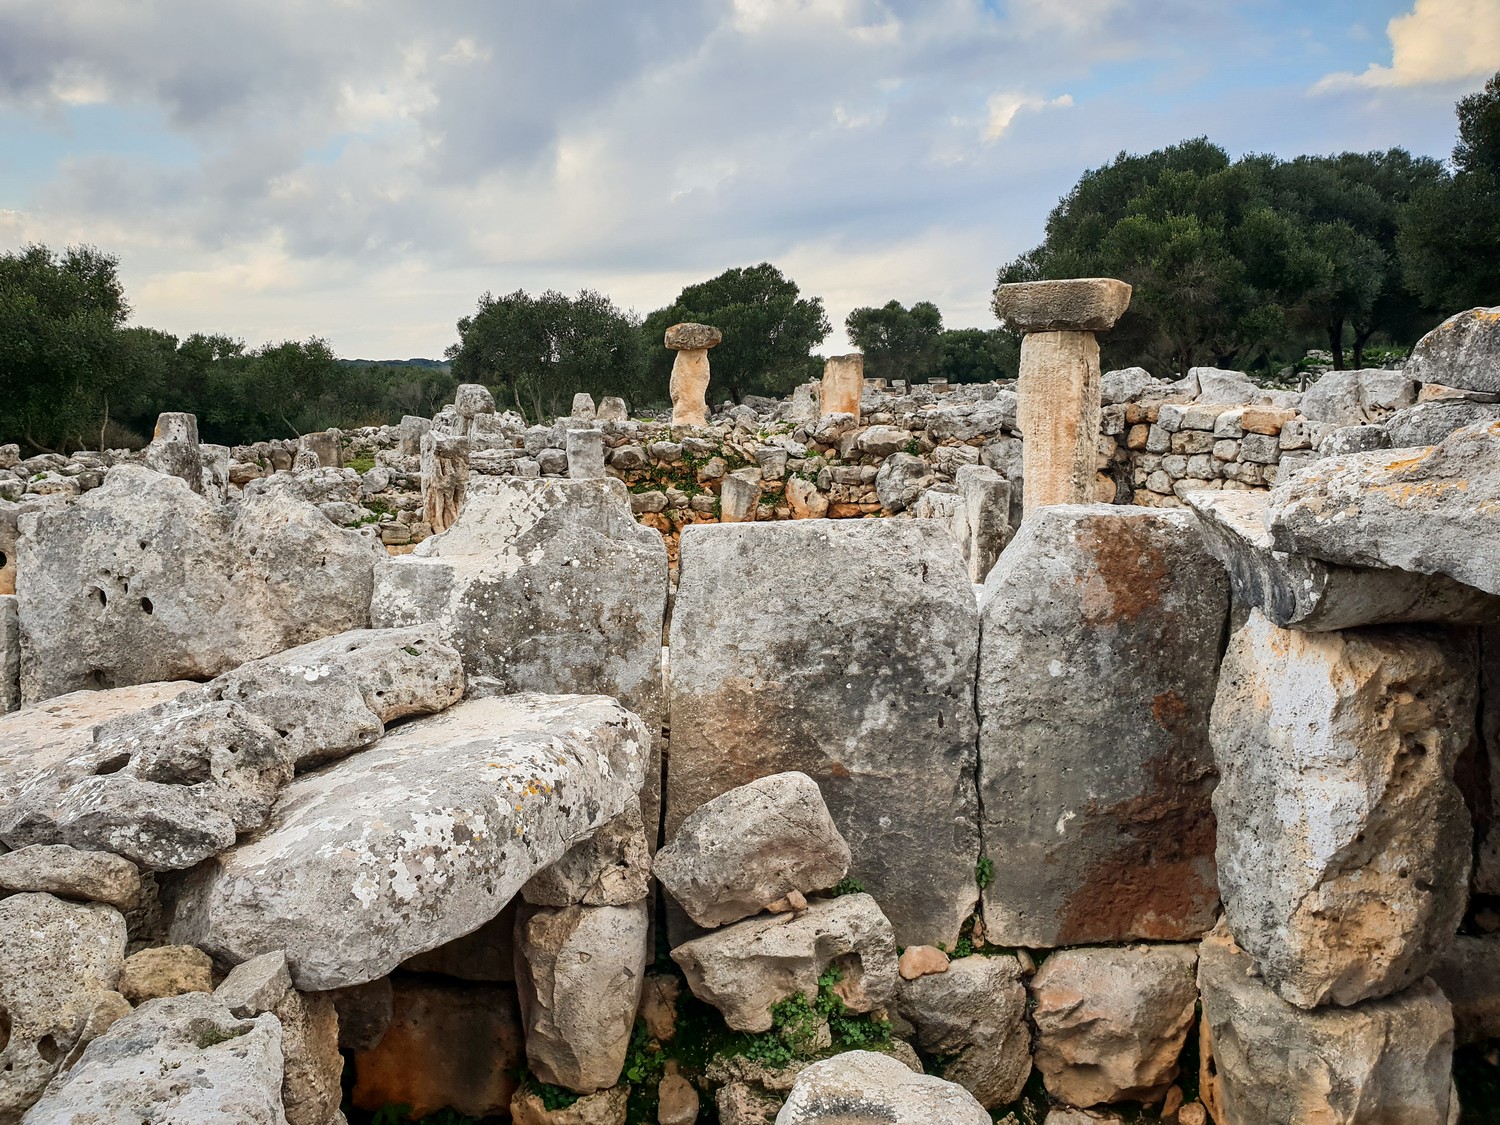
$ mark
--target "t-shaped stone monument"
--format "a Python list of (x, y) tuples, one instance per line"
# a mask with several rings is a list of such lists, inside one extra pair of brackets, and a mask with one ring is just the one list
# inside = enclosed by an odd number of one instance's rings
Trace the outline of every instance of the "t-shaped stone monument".
[(710, 376), (708, 350), (722, 342), (722, 332), (716, 327), (688, 322), (674, 325), (666, 329), (664, 341), (666, 347), (677, 352), (670, 378), (670, 393), (673, 404), (672, 424), (699, 426), (707, 424), (708, 411), (706, 393)]
[(998, 285), (994, 294), (994, 311), (1007, 328), (1024, 332), (1020, 358), (1018, 418), (1023, 438), (1023, 509), (1026, 514), (1046, 505), (1090, 503), (1095, 497), (1096, 453), (1101, 416), (1101, 374), (1096, 333), (1110, 329), (1130, 304), (1131, 286), (1116, 279), (1093, 278)]

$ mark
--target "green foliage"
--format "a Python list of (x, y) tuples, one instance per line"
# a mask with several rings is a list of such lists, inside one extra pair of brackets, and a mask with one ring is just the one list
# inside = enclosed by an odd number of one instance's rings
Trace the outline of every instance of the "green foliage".
[(361, 474), (367, 473), (376, 466), (375, 458), (371, 455), (362, 455), (345, 460), (345, 467), (350, 468)]
[(516, 1075), (522, 1087), (528, 1092), (539, 1098), (547, 1110), (555, 1110), (564, 1109), (576, 1103), (582, 1095), (562, 1087), (547, 1083), (539, 1079), (526, 1068), (522, 1068)]
[(685, 287), (670, 306), (650, 313), (639, 331), (648, 357), (651, 382), (665, 392), (675, 354), (662, 347), (665, 329), (681, 321), (705, 323), (721, 329), (724, 341), (710, 352), (712, 387), (725, 389), (736, 402), (746, 394), (782, 394), (822, 371), (809, 353), (832, 331), (820, 298), (803, 298), (797, 285), (769, 262), (747, 267), (730, 269), (707, 281)]
[(988, 856), (981, 856), (976, 865), (976, 883), (981, 891), (991, 885), (994, 879), (994, 863)]
[(846, 876), (829, 892), (835, 897), (851, 894), (865, 893), (865, 889), (860, 880), (851, 876)]
[(863, 307), (852, 310), (845, 320), (847, 336), (864, 353), (864, 370), (867, 377), (912, 381), (929, 375), (941, 354), (942, 321), (939, 309), (932, 302), (920, 301), (907, 308), (898, 301), (892, 300), (880, 307)]

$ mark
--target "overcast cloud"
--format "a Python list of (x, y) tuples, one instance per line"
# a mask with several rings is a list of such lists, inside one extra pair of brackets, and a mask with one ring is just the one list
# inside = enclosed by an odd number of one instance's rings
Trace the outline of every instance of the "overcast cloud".
[(1452, 102), (1500, 67), (1500, 5), (1491, 0), (1089, 0), (688, 0), (647, 4), (606, 0), (451, 0), (422, 4), (389, 0), (0, 0), (0, 248), (87, 241), (119, 255), (138, 322), (180, 333), (206, 329), (260, 341), (321, 334), (346, 356), (438, 356), (481, 290), (598, 288), (643, 313), (726, 267), (770, 259), (826, 302), (835, 324), (856, 304), (935, 300), (950, 326), (994, 324), (986, 305), (996, 266), (1038, 242), (1047, 211), (1087, 166), (1203, 133), (1234, 151), (1317, 152), (1394, 146), (1445, 157), (1453, 142)]

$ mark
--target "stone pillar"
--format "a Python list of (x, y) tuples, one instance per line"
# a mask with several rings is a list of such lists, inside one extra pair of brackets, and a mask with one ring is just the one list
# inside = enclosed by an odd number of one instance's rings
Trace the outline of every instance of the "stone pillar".
[(165, 412), (159, 414), (153, 437), (153, 442), (171, 441), (186, 442), (196, 445), (200, 443), (197, 420), (195, 414), (182, 412)]
[(837, 413), (851, 413), (858, 423), (860, 416), (860, 401), (864, 383), (862, 353), (847, 354), (826, 359), (824, 373), (820, 386), (820, 416)]
[(340, 430), (329, 430), (302, 435), (299, 440), (300, 448), (313, 452), (317, 457), (319, 467), (341, 468), (343, 464), (343, 453)]
[(606, 476), (603, 437), (602, 431), (596, 429), (570, 430), (566, 436), (566, 449), (569, 478), (574, 480), (601, 479)]
[(421, 481), (425, 521), (431, 525), (434, 535), (445, 531), (457, 521), (466, 493), (469, 470), (469, 444), (467, 438), (430, 431), (421, 438)]
[(419, 416), (404, 415), (399, 425), (398, 452), (405, 456), (420, 456), (422, 438), (432, 427), (431, 419)]
[(590, 394), (583, 392), (574, 394), (571, 410), (571, 418), (585, 420), (594, 420), (596, 416), (596, 408), (594, 400)]
[(14, 594), (0, 596), (0, 715), (19, 709), (20, 704), (20, 631), (18, 613), (18, 600)]
[(192, 413), (168, 412), (159, 415), (152, 441), (145, 450), (145, 462), (147, 466), (161, 473), (178, 477), (186, 482), (193, 491), (201, 494), (203, 490), (203, 464), (199, 445), (197, 419)]
[(596, 420), (602, 422), (623, 422), (627, 420), (628, 416), (627, 404), (623, 398), (610, 396), (602, 398), (598, 406), (596, 414)]
[(708, 410), (706, 396), (710, 375), (707, 351), (722, 342), (722, 331), (711, 326), (688, 322), (674, 325), (666, 330), (664, 341), (666, 347), (677, 352), (671, 374), (670, 393), (673, 404), (672, 425), (677, 426), (701, 426), (707, 423)]
[(994, 311), (1007, 328), (1025, 332), (1021, 350), (1018, 416), (1024, 442), (1024, 510), (1028, 513), (1048, 505), (1089, 503), (1095, 499), (1094, 481), (1101, 410), (1101, 376), (1096, 332), (1109, 330), (1128, 306), (1132, 287), (1118, 280), (1097, 278), (998, 285), (994, 295)]

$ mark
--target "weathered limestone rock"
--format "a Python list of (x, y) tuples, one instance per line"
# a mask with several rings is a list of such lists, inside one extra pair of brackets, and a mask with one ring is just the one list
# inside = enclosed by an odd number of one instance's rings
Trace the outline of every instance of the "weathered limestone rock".
[(544, 906), (627, 906), (646, 897), (650, 891), (652, 862), (639, 802), (631, 801), (624, 813), (610, 821), (587, 840), (575, 845), (556, 863), (535, 875), (522, 887), (521, 894), (527, 903)]
[(121, 716), (99, 725), (92, 744), (29, 782), (0, 819), (0, 833), (10, 844), (63, 842), (87, 848), (115, 851), (151, 870), (185, 869), (230, 845), (237, 833), (261, 827), (280, 788), (291, 779), (294, 768), (321, 764), (376, 741), (386, 721), (447, 706), (462, 694), (463, 674), (457, 652), (431, 638), (429, 629), (354, 631), (252, 662), (149, 711)]
[[(1500, 419), (1500, 404), (1478, 403), (1462, 400), (1449, 401), (1425, 401), (1403, 410), (1389, 418), (1377, 432), (1383, 431), (1389, 439), (1363, 448), (1402, 448), (1437, 445), (1459, 429)], [(1327, 456), (1339, 451), (1320, 448), (1320, 454)]]
[(990, 1125), (990, 1115), (962, 1086), (931, 1076), (914, 1073), (892, 1056), (866, 1051), (851, 1051), (817, 1062), (803, 1070), (775, 1121), (776, 1125), (932, 1125), (939, 1121), (947, 1125)]
[(605, 477), (604, 436), (602, 431), (595, 429), (569, 430), (566, 439), (569, 478), (573, 480), (597, 480)]
[(544, 1081), (586, 1094), (615, 1085), (620, 1078), (640, 997), (647, 955), (648, 907), (645, 899), (627, 907), (528, 908), (517, 917), (516, 973), (529, 1069)]
[(0, 1005), (5, 1033), (0, 1039), (0, 1122), (13, 1125), (39, 1096), (52, 1078), (76, 1060), (88, 1043), (130, 1009), (116, 989), (125, 953), (126, 929), (123, 917), (108, 905), (68, 903), (46, 894), (23, 893), (0, 899)]
[(1475, 669), (1468, 637), (1391, 627), (1326, 634), (1281, 630), (1254, 612), (1229, 642), (1213, 711), (1212, 738), (1220, 779), (1212, 801), (1217, 818), (1219, 879), (1228, 926), (1279, 997), (1299, 1006), (1348, 1005), (1401, 990), (1428, 973), (1447, 946), (1464, 912), (1469, 869), (1470, 823), (1453, 775), (1455, 759), (1474, 733)]
[(857, 425), (860, 418), (862, 393), (864, 384), (864, 356), (858, 352), (842, 356), (830, 357), (825, 361), (824, 373), (819, 386), (819, 415), (846, 414), (851, 415)]
[(720, 521), (724, 523), (752, 522), (756, 519), (761, 490), (758, 470), (741, 470), (723, 477), (720, 495)]
[(464, 505), (468, 487), (470, 442), (467, 437), (430, 430), (420, 438), (421, 480), (423, 504), (423, 518), (437, 534), (445, 531), (456, 522)]
[(325, 994), (305, 994), (289, 989), (273, 1010), (282, 1027), (284, 1066), (282, 1094), (288, 1125), (333, 1125), (342, 1099), (341, 1083), (343, 1060), (339, 1052), (339, 1026), (334, 1002)]
[(971, 581), (978, 584), (983, 582), (1014, 534), (1010, 519), (1011, 502), (1011, 483), (994, 470), (983, 465), (962, 466), (954, 476), (959, 495), (952, 522), (953, 532), (968, 568)]
[(1093, 333), (1110, 330), (1128, 307), (1132, 291), (1131, 286), (1115, 279), (1087, 278), (998, 285), (993, 296), (995, 313), (1011, 330), (1029, 334), (1060, 331)]
[(496, 405), (493, 395), (488, 388), (481, 384), (463, 383), (455, 387), (454, 409), (464, 424), (464, 433), (471, 436), (474, 430), (473, 420), (480, 415), (496, 413)]
[(432, 428), (432, 419), (425, 417), (404, 415), (399, 424), (398, 452), (404, 457), (420, 457), (422, 437)]
[(96, 725), (112, 718), (150, 708), (198, 685), (183, 680), (99, 691), (86, 690), (70, 693), (27, 708), (24, 713), (0, 715), (0, 840), (14, 821), (15, 796), (35, 778), (89, 748)]
[(829, 499), (819, 491), (814, 483), (798, 477), (793, 477), (786, 482), (785, 494), (794, 519), (820, 519), (826, 517), (829, 507)]
[(843, 973), (836, 990), (850, 1010), (864, 1013), (892, 1000), (898, 979), (892, 927), (873, 898), (865, 894), (852, 894), (829, 900), (811, 902), (804, 913), (757, 916), (684, 943), (672, 951), (672, 958), (681, 966), (695, 995), (718, 1009), (734, 1030), (761, 1032), (772, 1028), (772, 1004), (800, 992), (811, 1001), (817, 993), (819, 975), (832, 965)]
[(139, 1125), (146, 1106), (151, 1120), (209, 1125), (284, 1125), (282, 1093), (282, 1029), (274, 1016), (262, 1015), (252, 1020), (238, 1020), (210, 995), (194, 994), (150, 1001), (117, 1021), (89, 1045), (72, 1069), (52, 1086), (24, 1118), (24, 1125)]
[(149, 1000), (192, 992), (213, 992), (212, 963), (208, 956), (194, 946), (165, 946), (145, 949), (126, 958), (120, 976), (119, 991), (132, 1004), (137, 1006)]
[[(951, 537), (932, 520), (779, 522), (758, 527), (697, 525), (683, 531), (680, 576), (672, 625), (672, 757), (668, 783), (666, 831), (670, 837), (694, 809), (723, 792), (769, 774), (797, 770), (813, 778), (853, 856), (850, 872), (880, 902), (902, 944), (953, 944), (978, 895), (973, 873), (978, 856), (972, 687), (978, 643), (978, 616), (967, 574)], [(776, 603), (776, 614), (747, 614), (744, 605)], [(837, 582), (813, 580), (810, 563)]]
[(1352, 426), (1381, 421), (1416, 402), (1416, 383), (1408, 371), (1358, 370), (1327, 372), (1308, 387), (1301, 400), (1300, 411), (1308, 419), (1340, 426)]
[(1205, 544), (1228, 571), (1236, 602), (1256, 609), (1277, 626), (1322, 632), (1375, 624), (1424, 622), (1465, 623), (1500, 620), (1500, 599), (1440, 575), (1418, 575), (1407, 571), (1340, 566), (1275, 549), (1264, 522), (1272, 504), (1270, 492), (1197, 491), (1187, 494), (1186, 503), (1198, 514)]
[(13, 595), (0, 595), (0, 715), (17, 710), (21, 703), (20, 692), (21, 642), (18, 608), (18, 599)]
[[(334, 1003), (339, 1022), (339, 1045), (343, 1049), (359, 1052), (370, 1051), (378, 1046), (393, 1022), (394, 1014), (394, 991), (391, 977), (384, 977), (362, 984), (324, 992)], [(509, 994), (512, 1007), (512, 1023), (517, 1019), (514, 1013), (514, 991)]]
[(898, 994), (898, 1011), (917, 1028), (916, 1043), (927, 1055), (945, 1059), (940, 1076), (965, 1088), (988, 1110), (1018, 1099), (1031, 1072), (1031, 1038), (1027, 1020), (1027, 999), (1020, 962), (1013, 956), (973, 956), (952, 961), (945, 972), (901, 982)]
[(356, 1084), (351, 1098), (357, 1108), (373, 1111), (392, 1103), (409, 1105), (411, 1117), (427, 1116), (448, 1105), (462, 1114), (477, 1117), (504, 1114), (518, 1087), (515, 1073), (524, 1063), (521, 1025), (513, 987), (443, 984), (429, 978), (398, 979), (394, 986), (394, 1015), (387, 1033), (376, 1048), (355, 1055)]
[(510, 1104), (512, 1125), (626, 1125), (630, 1087), (626, 1083), (615, 1087), (588, 1095), (563, 1108), (549, 1110), (541, 1096), (523, 1088), (517, 1090)]
[(658, 1125), (695, 1125), (698, 1119), (701, 1105), (697, 1091), (691, 1082), (673, 1069), (663, 1076), (658, 1088)]
[(982, 604), (983, 636), (978, 685), (984, 849), (998, 875), (983, 893), (988, 936), (998, 944), (1036, 948), (1095, 942), (1194, 939), (1212, 926), (1217, 906), (1210, 796), (1214, 778), (1207, 731), (1228, 594), (1227, 581), (1186, 513), (1118, 506), (1058, 506), (1030, 515), (986, 581)]
[(951, 963), (946, 952), (933, 946), (920, 945), (907, 947), (901, 954), (898, 960), (898, 973), (904, 981), (911, 981), (927, 975), (946, 973)]
[(102, 485), (70, 505), (24, 516), (18, 573), (23, 699), (32, 702), (82, 688), (112, 687), (178, 678), (205, 679), (250, 660), (333, 633), (368, 625), (372, 567), (384, 553), (375, 540), (334, 526), (315, 506), (277, 494), (245, 499), (236, 515), (189, 491), (183, 482), (131, 464), (112, 468)]
[(1500, 422), (1496, 421), (1462, 428), (1433, 448), (1370, 452), (1320, 460), (1274, 490), (1267, 523), (1274, 548), (1348, 566), (1388, 567), (1448, 576), (1492, 594), (1500, 594), (1500, 521), (1492, 517), (1500, 498)]
[(19, 537), (19, 520), (22, 515), (39, 506), (33, 503), (19, 504), (0, 498), (0, 596), (13, 595), (15, 591), (17, 544)]
[(461, 521), (446, 533), (424, 541), (411, 555), (389, 559), (378, 568), (372, 613), (378, 624), (393, 626), (435, 621), (445, 639), (459, 650), (469, 674), (495, 677), (507, 691), (545, 691), (612, 695), (654, 727), (661, 726), (661, 635), (667, 595), (667, 553), (660, 534), (632, 519), (625, 487), (621, 482), (548, 480), (504, 480), (470, 498)]
[(756, 914), (791, 891), (814, 892), (835, 886), (849, 870), (850, 850), (834, 823), (816, 783), (804, 773), (788, 772), (761, 778), (731, 790), (698, 807), (681, 823), (672, 841), (658, 852), (654, 866), (656, 878), (698, 926), (712, 928)]
[(1035, 1062), (1051, 1095), (1079, 1107), (1124, 1101), (1158, 1101), (1180, 1072), (1178, 1061), (1194, 1019), (1197, 1000), (1195, 981), (1196, 946), (1144, 946), (1128, 948), (1091, 948), (1063, 950), (1048, 957), (1030, 984), (1036, 1001), (1032, 1014), (1038, 1030)]
[(278, 950), (255, 957), (234, 967), (215, 991), (216, 996), (237, 1018), (251, 1018), (263, 1012), (275, 1010), (291, 988), (291, 978), (284, 953)]
[(664, 338), (665, 347), (677, 352), (671, 373), (669, 390), (673, 406), (672, 425), (677, 426), (701, 426), (707, 424), (708, 410), (706, 397), (710, 374), (709, 369), (708, 350), (722, 342), (722, 334), (718, 328), (694, 323), (681, 323), (667, 328)]
[(1413, 349), (1404, 370), (1409, 377), (1424, 383), (1434, 383), (1481, 392), (1500, 393), (1500, 307), (1471, 309), (1450, 317), (1420, 340)]
[(523, 695), (466, 701), (440, 714), (405, 723), (369, 750), (296, 780), (284, 790), (269, 822), (257, 836), (197, 868), (181, 891), (172, 939), (196, 945), (231, 963), (283, 948), (299, 989), (332, 989), (383, 977), (404, 959), (469, 933), (498, 912), (533, 874), (559, 860), (569, 847), (620, 814), (641, 788), (650, 740), (642, 722), (610, 699)]
[(1251, 960), (1221, 928), (1205, 939), (1200, 948), (1198, 977), (1206, 1029), (1204, 1049), (1212, 1051), (1214, 1118), (1218, 1125), (1258, 1125), (1276, 1121), (1294, 1125), (1383, 1125), (1388, 1122), (1416, 1125), (1449, 1125), (1454, 1020), (1447, 1001), (1433, 982), (1424, 979), (1396, 996), (1348, 1007), (1325, 1007), (1307, 1012), (1278, 998), (1255, 973)]
[(1094, 498), (1096, 455), (1101, 407), (1098, 343), (1091, 332), (1053, 331), (1031, 334), (1023, 340), (1018, 386), (1020, 397), (1019, 420), (1022, 433), (1025, 487), (1022, 501), (1028, 514), (1046, 505), (1087, 503)]
[(875, 481), (876, 493), (883, 507), (891, 512), (899, 512), (908, 508), (933, 484), (935, 479), (927, 462), (918, 456), (903, 452), (898, 452), (886, 458), (880, 466)]
[(144, 452), (144, 463), (155, 471), (182, 479), (194, 493), (203, 494), (204, 466), (196, 416), (190, 413), (170, 412), (159, 414), (152, 439)]
[(83, 851), (64, 845), (35, 845), (0, 855), (0, 891), (17, 892), (45, 892), (65, 898), (106, 903), (123, 911), (136, 907), (141, 891), (141, 874), (134, 864), (120, 856), (100, 851)]

